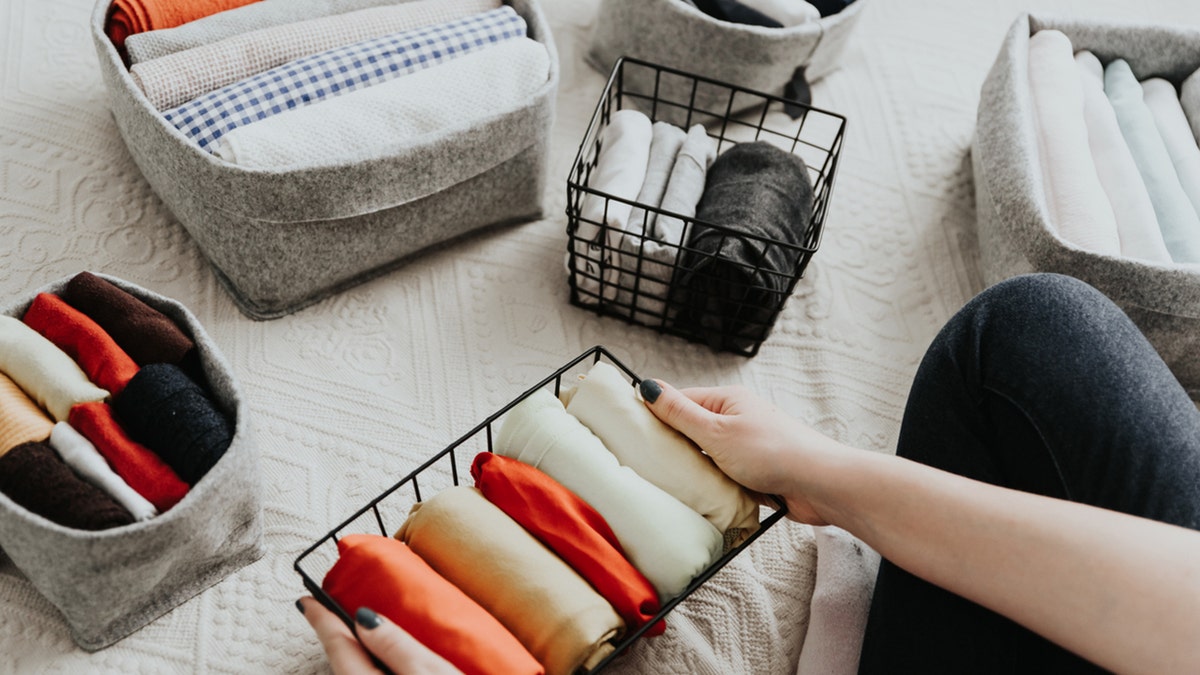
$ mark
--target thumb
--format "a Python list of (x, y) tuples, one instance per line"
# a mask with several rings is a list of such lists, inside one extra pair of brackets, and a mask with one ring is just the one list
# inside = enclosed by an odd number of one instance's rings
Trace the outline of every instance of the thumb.
[(663, 422), (703, 445), (701, 441), (710, 435), (718, 415), (705, 408), (669, 384), (653, 379), (643, 379), (638, 387), (642, 396), (650, 410)]

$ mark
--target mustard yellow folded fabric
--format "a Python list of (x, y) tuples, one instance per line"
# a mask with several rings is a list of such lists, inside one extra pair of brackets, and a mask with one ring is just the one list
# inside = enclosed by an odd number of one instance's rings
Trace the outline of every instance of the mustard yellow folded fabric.
[(461, 486), (446, 489), (425, 502), (414, 505), (408, 518), (394, 536), (408, 545), (423, 560), (499, 620), (545, 668), (547, 675), (569, 675), (581, 668), (590, 669), (614, 650), (610, 641), (624, 633), (624, 623), (607, 601), (571, 568), (473, 487)]
[(38, 406), (10, 377), (0, 373), (0, 457), (13, 448), (25, 443), (46, 441), (53, 429), (54, 424)]
[(696, 511), (723, 533), (732, 545), (738, 544), (759, 528), (758, 503), (736, 483), (727, 476), (688, 438), (658, 419), (642, 402), (631, 383), (613, 365), (598, 361), (572, 390), (562, 392), (567, 412), (573, 415), (598, 437), (619, 462)]
[(9, 316), (0, 316), (0, 370), (15, 382), (42, 408), (48, 411), (55, 421), (66, 421), (72, 406), (79, 403), (101, 401), (109, 398), (109, 392), (93, 384), (72, 358), (46, 338), (19, 320)]

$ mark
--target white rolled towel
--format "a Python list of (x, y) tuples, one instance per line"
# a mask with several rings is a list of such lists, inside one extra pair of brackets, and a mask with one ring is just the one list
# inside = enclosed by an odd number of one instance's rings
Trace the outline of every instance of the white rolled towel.
[(1200, 216), (1200, 148), (1192, 135), (1175, 86), (1163, 78), (1151, 78), (1141, 82), (1144, 102), (1153, 115), (1156, 125), (1170, 156), (1182, 188), (1196, 212)]
[(41, 334), (14, 317), (0, 315), (0, 371), (9, 376), (31, 398), (57, 421), (66, 421), (72, 406), (78, 403), (107, 400), (109, 392), (93, 384), (73, 359)]
[(58, 422), (53, 427), (49, 440), (50, 444), (73, 470), (85, 479), (102, 490), (128, 510), (137, 521), (145, 520), (158, 515), (157, 509), (115, 473), (94, 445), (66, 422)]

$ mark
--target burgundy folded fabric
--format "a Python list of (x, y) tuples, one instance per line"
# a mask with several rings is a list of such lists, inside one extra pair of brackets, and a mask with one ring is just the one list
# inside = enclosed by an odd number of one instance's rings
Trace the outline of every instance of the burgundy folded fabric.
[(114, 395), (118, 394), (138, 371), (138, 366), (96, 322), (55, 295), (40, 292), (35, 298), (23, 317), (23, 321), (66, 353), (78, 364), (92, 382)]
[(42, 442), (29, 442), (16, 447), (0, 457), (0, 491), (29, 511), (63, 526), (83, 530), (102, 530), (134, 523), (134, 517), (102, 490), (78, 477), (51, 447)]
[[(627, 560), (619, 543), (607, 522), (593, 507), (540, 470), (517, 460), (482, 451), (473, 461), (471, 471), (476, 486), (486, 498), (564, 560), (603, 596), (633, 631), (648, 623), (661, 608), (654, 586)], [(666, 628), (664, 621), (659, 621), (643, 635), (650, 636), (660, 635)]]
[(153, 363), (166, 363), (181, 364), (195, 349), (194, 343), (171, 319), (134, 296), (90, 272), (81, 272), (69, 281), (62, 295), (65, 301), (88, 316), (107, 332), (135, 363), (142, 366)]

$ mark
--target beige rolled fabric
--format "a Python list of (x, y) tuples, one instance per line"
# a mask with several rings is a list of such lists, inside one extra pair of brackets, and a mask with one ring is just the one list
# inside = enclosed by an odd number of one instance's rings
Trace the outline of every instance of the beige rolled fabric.
[(0, 457), (13, 448), (25, 443), (45, 441), (51, 434), (54, 424), (32, 399), (9, 377), (0, 372)]

